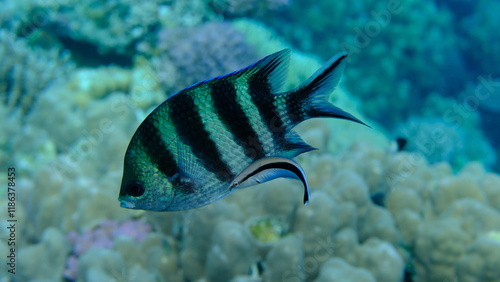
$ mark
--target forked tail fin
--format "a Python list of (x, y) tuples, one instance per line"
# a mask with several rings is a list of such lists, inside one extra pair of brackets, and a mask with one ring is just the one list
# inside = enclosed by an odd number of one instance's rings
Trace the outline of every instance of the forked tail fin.
[(317, 71), (301, 85), (296, 89), (290, 92), (286, 93), (287, 97), (286, 101), (288, 114), (293, 126), (309, 118), (324, 117), (330, 117), (350, 120), (365, 125), (367, 125), (352, 115), (335, 106), (328, 101), (330, 95), (339, 83), (346, 64), (347, 53), (341, 52), (329, 60), (326, 65), (321, 68)]

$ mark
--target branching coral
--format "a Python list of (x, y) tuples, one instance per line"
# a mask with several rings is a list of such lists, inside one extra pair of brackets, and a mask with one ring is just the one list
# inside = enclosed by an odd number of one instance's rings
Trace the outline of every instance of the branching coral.
[[(38, 164), (45, 163), (55, 156), (54, 143), (47, 140), (44, 130), (30, 126), (28, 119), (42, 95), (41, 93), (55, 83), (63, 82), (75, 67), (69, 61), (69, 56), (57, 48), (45, 49), (30, 46), (25, 39), (17, 37), (14, 33), (4, 29), (0, 29), (0, 55), (2, 59), (0, 66), (0, 115), (3, 121), (0, 126), (3, 133), (0, 139), (0, 155), (3, 160), (0, 165), (0, 169), (10, 165), (14, 159), (19, 161), (18, 169), (24, 172), (30, 164), (38, 168)], [(37, 150), (37, 154), (32, 154), (33, 150)], [(34, 140), (28, 144), (27, 140)]]
[(0, 32), (0, 55), (3, 59), (0, 68), (0, 93), (2, 93), (0, 102), (6, 105), (12, 111), (19, 109), (23, 113), (27, 112), (32, 106), (40, 93), (44, 89), (55, 80), (61, 79), (65, 78), (72, 68), (68, 60), (69, 58), (68, 54), (61, 54), (60, 50), (56, 49), (45, 50), (40, 48), (36, 48), (30, 47), (24, 39), (19, 38), (13, 33), (2, 29)]
[(65, 36), (77, 41), (89, 42), (98, 48), (101, 53), (119, 53), (123, 54), (131, 51), (134, 47), (134, 43), (145, 36), (159, 21), (159, 12), (162, 1), (147, 1), (143, 2), (129, 1), (105, 1), (87, 0), (85, 1), (57, 1), (58, 5), (52, 5), (49, 20), (50, 24), (58, 26), (56, 30), (61, 36)]

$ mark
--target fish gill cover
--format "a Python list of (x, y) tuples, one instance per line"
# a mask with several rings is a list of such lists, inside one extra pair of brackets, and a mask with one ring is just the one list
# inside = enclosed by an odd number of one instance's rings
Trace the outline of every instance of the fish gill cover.
[[(0, 185), (1, 229), (0, 233), (1, 281), (49, 280), (88, 281), (338, 281), (493, 281), (499, 278), (500, 197), (498, 112), (500, 62), (497, 1), (396, 1), (342, 1), (226, 0), (165, 1), (24, 0), (1, 2), (0, 65)], [(311, 192), (309, 205), (303, 206), (303, 183), (291, 180), (274, 180), (233, 194), (206, 207), (179, 212), (158, 213), (126, 210), (116, 205), (126, 148), (139, 124), (170, 95), (194, 83), (241, 69), (268, 55), (290, 47), (290, 66), (281, 90), (294, 90), (339, 51), (349, 53), (344, 79), (331, 95), (331, 102), (369, 124), (373, 129), (338, 120), (314, 119), (295, 127), (304, 141), (317, 149), (294, 159), (303, 168)], [(394, 140), (407, 140), (401, 151)], [(9, 176), (9, 168), (15, 168), (15, 176)]]

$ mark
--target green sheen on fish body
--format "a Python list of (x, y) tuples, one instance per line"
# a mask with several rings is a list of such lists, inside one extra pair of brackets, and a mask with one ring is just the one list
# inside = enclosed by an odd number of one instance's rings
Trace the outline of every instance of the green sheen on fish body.
[(304, 204), (309, 200), (309, 190), (303, 169), (292, 159), (298, 155), (315, 149), (303, 141), (293, 129), (299, 123), (310, 118), (329, 117), (349, 120), (363, 124), (360, 120), (328, 102), (329, 95), (337, 86), (346, 63), (347, 53), (339, 53), (295, 90), (280, 93), (279, 89), (284, 81), (289, 61), (290, 51), (286, 49), (270, 55), (241, 70), (195, 84), (171, 96), (154, 110), (140, 125), (131, 140), (126, 152), (119, 200), (124, 208), (158, 211), (176, 211), (202, 207), (220, 199), (240, 188), (251, 186), (282, 177), (300, 180), (304, 185)]

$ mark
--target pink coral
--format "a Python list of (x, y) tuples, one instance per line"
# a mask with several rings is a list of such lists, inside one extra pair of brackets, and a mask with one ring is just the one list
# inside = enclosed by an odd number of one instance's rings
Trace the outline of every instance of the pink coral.
[(123, 236), (131, 238), (138, 243), (141, 243), (148, 234), (153, 231), (152, 225), (140, 220), (129, 220), (121, 223), (113, 220), (103, 220), (100, 224), (93, 228), (87, 229), (80, 233), (74, 231), (68, 234), (68, 239), (72, 246), (72, 253), (68, 258), (66, 262), (66, 268), (64, 274), (67, 279), (73, 280), (77, 278), (78, 272), (78, 265), (79, 257), (91, 248), (102, 248), (109, 249), (113, 247), (113, 243), (116, 238)]

